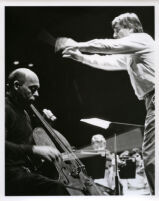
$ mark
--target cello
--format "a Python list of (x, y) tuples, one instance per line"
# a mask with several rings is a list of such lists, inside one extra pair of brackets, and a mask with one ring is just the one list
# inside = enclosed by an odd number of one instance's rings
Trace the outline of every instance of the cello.
[(43, 126), (43, 128), (39, 127), (34, 129), (33, 133), (33, 137), (36, 144), (39, 145), (47, 145), (52, 146), (56, 148), (55, 142), (59, 147), (60, 147), (63, 152), (61, 154), (63, 158), (64, 155), (66, 160), (66, 158), (67, 154), (69, 159), (69, 164), (65, 162), (65, 160), (56, 160), (54, 161), (54, 165), (58, 173), (58, 178), (57, 182), (62, 184), (66, 189), (70, 195), (109, 195), (106, 191), (105, 187), (101, 186), (97, 186), (94, 182), (92, 178), (87, 176), (86, 170), (84, 164), (83, 164), (72, 150), (70, 145), (64, 136), (54, 129), (51, 126), (35, 107), (32, 103), (30, 107), (33, 113), (39, 119)]

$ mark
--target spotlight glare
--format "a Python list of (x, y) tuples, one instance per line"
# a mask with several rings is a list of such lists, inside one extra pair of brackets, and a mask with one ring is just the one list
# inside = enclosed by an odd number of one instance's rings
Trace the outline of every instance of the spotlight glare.
[(21, 62), (17, 61), (14, 61), (13, 64), (15, 65), (17, 65)]
[(28, 64), (29, 67), (33, 67), (35, 65), (31, 63)]

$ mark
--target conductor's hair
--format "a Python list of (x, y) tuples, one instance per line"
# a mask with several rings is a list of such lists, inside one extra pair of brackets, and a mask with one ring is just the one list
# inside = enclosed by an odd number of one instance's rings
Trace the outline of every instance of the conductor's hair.
[(124, 28), (134, 29), (133, 30), (134, 33), (139, 33), (143, 32), (143, 28), (141, 23), (138, 17), (135, 13), (125, 13), (123, 14), (122, 14), (114, 18), (114, 20), (112, 21), (112, 25), (113, 29), (116, 25), (117, 24), (118, 24)]

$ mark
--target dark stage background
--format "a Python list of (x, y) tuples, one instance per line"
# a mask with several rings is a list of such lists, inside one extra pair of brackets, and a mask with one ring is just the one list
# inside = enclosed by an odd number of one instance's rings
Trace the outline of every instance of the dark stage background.
[[(39, 109), (47, 108), (53, 111), (57, 119), (54, 123), (55, 128), (61, 132), (68, 140), (71, 144), (77, 147), (87, 146), (90, 142), (92, 135), (99, 133), (103, 134), (106, 138), (111, 136), (115, 132), (118, 134), (125, 132), (133, 128), (126, 126), (121, 126), (112, 124), (108, 130), (105, 130), (80, 122), (81, 118), (97, 117), (105, 120), (130, 123), (135, 124), (144, 124), (145, 110), (143, 101), (139, 102), (135, 95), (131, 86), (127, 72), (110, 72), (93, 69), (84, 65), (68, 59), (62, 59), (61, 55), (55, 54), (52, 46), (38, 39), (38, 37), (42, 30), (46, 30), (55, 37), (65, 36), (70, 37), (78, 41), (85, 41), (97, 38), (111, 38), (113, 34), (111, 27), (111, 21), (118, 15), (125, 12), (135, 12), (139, 17), (144, 28), (144, 31), (154, 37), (154, 7), (5, 7), (5, 34), (6, 78), (13, 69), (20, 67), (26, 67), (30, 62), (35, 65), (29, 68), (33, 70), (39, 75), (41, 85), (40, 92), (40, 97), (37, 103)], [(13, 61), (20, 61), (20, 65), (13, 65)]]

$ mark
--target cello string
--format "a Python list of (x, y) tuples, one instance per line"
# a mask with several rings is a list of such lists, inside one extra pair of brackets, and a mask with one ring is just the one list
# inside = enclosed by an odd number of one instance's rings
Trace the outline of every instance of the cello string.
[(61, 143), (61, 139), (60, 141), (59, 139), (55, 133), (53, 132), (52, 128), (49, 127), (48, 124), (38, 111), (37, 111), (35, 107), (33, 108), (31, 104), (31, 106), (36, 115), (43, 124), (47, 129), (47, 130), (51, 132), (55, 138), (55, 140), (56, 138), (58, 142), (63, 149), (65, 152), (66, 150), (66, 146), (65, 148), (64, 144)]
[[(59, 143), (63, 146), (66, 151), (67, 149), (67, 153), (69, 150), (70, 154), (72, 152), (72, 153), (75, 158), (76, 163), (74, 161), (75, 166), (79, 167), (78, 166), (80, 165), (75, 164), (78, 163), (82, 165), (81, 167), (85, 167), (84, 166), (82, 163), (77, 157), (72, 151), (72, 150), (70, 150), (68, 146), (67, 148), (63, 141), (62, 143), (61, 142), (61, 141), (53, 129), (48, 123), (41, 115), (32, 104), (31, 107), (34, 112), (44, 126), (47, 126), (45, 127), (49, 130), (48, 131), (50, 130), (52, 134), (57, 141), (59, 141)], [(101, 190), (97, 187), (91, 178), (88, 178), (86, 179), (89, 184), (88, 184), (88, 188), (91, 184), (91, 187), (92, 185), (94, 189), (93, 190), (93, 195), (95, 192), (95, 195), (104, 195)], [(60, 171), (61, 172), (65, 175), (63, 176), (67, 176), (62, 172), (62, 170), (60, 166), (59, 163), (56, 163), (57, 167)], [(92, 186), (90, 190), (89, 188), (88, 189), (92, 194)], [(86, 169), (82, 169), (82, 173), (84, 170)]]
[[(64, 151), (71, 154), (73, 158), (78, 164), (78, 166), (81, 165), (79, 166), (84, 167), (84, 165), (82, 163), (72, 151), (72, 150), (68, 148), (70, 147), (65, 146), (64, 142), (62, 142), (56, 134), (52, 129), (52, 128), (41, 115), (33, 105), (32, 104), (30, 105), (33, 111), (39, 119), (47, 129), (54, 137), (55, 139), (59, 144)], [(77, 166), (77, 163), (76, 165), (74, 161), (74, 165)]]
[(38, 111), (37, 111), (35, 107), (31, 106), (31, 107), (36, 115), (43, 124), (48, 131), (53, 135), (55, 139), (59, 144), (64, 151), (68, 153), (71, 151), (68, 149), (69, 148), (65, 146), (55, 133), (55, 131), (54, 133), (51, 127), (50, 129), (50, 126), (48, 124)]
[[(39, 119), (43, 124), (48, 131), (53, 135), (55, 139), (59, 144), (63, 150), (67, 153), (69, 153), (70, 150), (66, 147), (65, 147), (63, 143), (61, 143), (61, 141), (55, 133), (54, 131), (53, 133), (52, 127), (50, 128), (49, 124), (48, 124), (38, 111), (37, 112), (36, 108), (31, 106), (34, 112)], [(73, 163), (76, 168), (78, 166), (74, 163), (76, 162), (71, 162)]]

